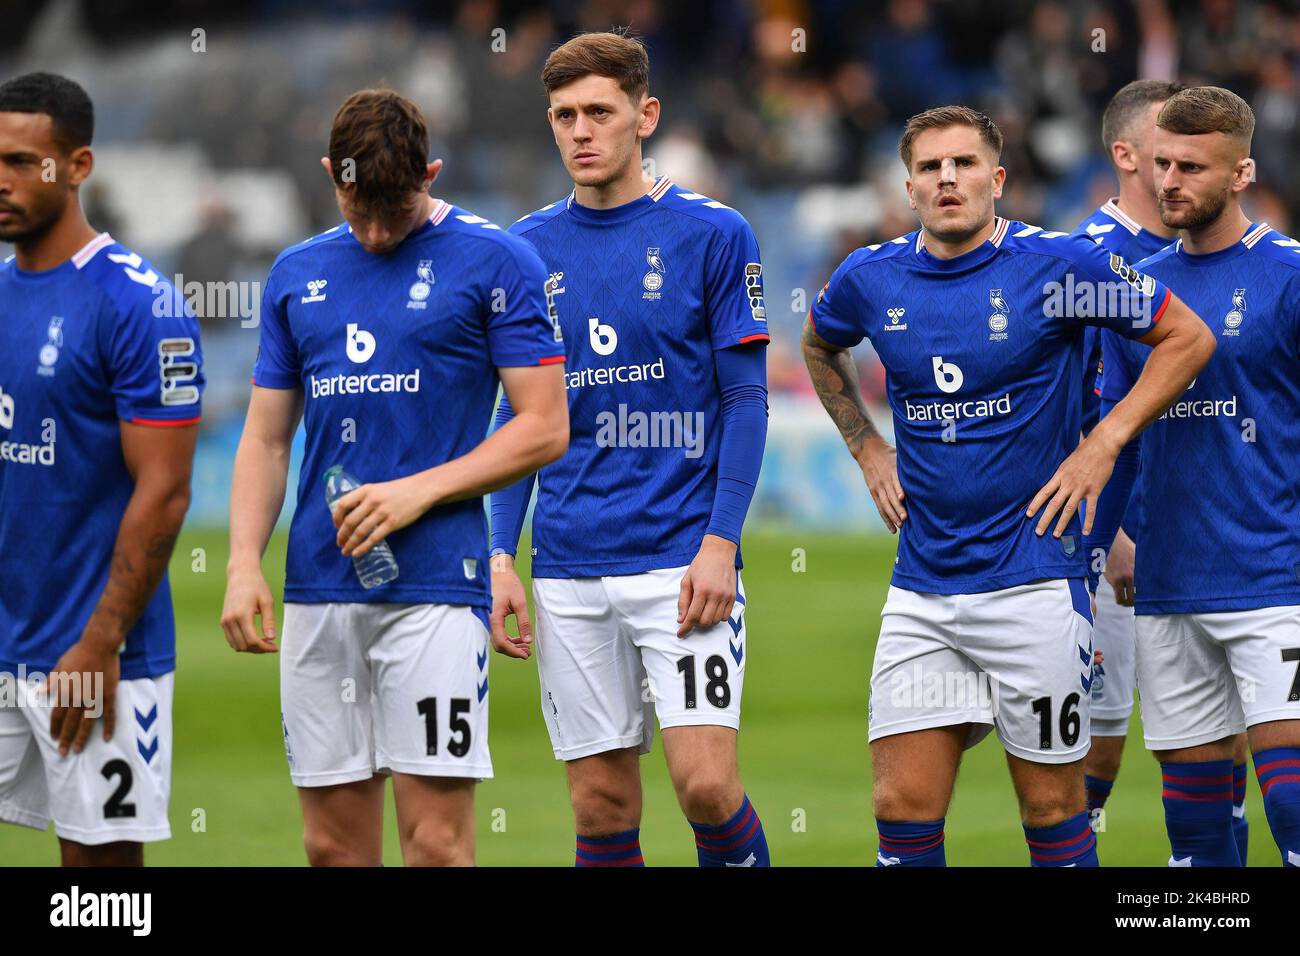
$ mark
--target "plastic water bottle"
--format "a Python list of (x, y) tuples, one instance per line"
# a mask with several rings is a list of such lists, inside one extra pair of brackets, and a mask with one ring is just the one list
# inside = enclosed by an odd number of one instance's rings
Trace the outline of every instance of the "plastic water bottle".
[[(362, 587), (368, 590), (388, 583), (398, 578), (399, 570), (392, 551), (387, 542), (383, 541), (361, 556), (353, 556), (355, 570)], [(327, 470), (323, 476), (326, 502), (332, 513), (336, 502), (350, 491), (360, 487), (360, 483), (338, 464)]]

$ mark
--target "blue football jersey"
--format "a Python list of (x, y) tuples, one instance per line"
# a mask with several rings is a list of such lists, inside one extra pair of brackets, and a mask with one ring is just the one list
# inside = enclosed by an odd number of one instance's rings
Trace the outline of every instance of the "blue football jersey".
[[(1172, 240), (1146, 230), (1119, 208), (1117, 197), (1112, 197), (1078, 225), (1075, 231), (1086, 236), (1104, 248), (1123, 257), (1126, 262), (1135, 263), (1153, 254), (1168, 245)], [(1100, 367), (1102, 359), (1101, 337), (1107, 333), (1101, 327), (1089, 326), (1084, 329), (1083, 432), (1088, 434), (1100, 418)]]
[[(197, 423), (203, 382), (198, 326), (172, 285), (138, 255), (101, 234), (61, 266), (39, 273), (22, 272), (12, 257), (0, 266), (0, 448), (0, 637), (0, 672), (47, 672), (80, 637), (107, 583), (119, 525), (135, 486), (122, 454), (120, 422), (163, 427)], [(130, 633), (119, 656), (122, 680), (168, 674), (175, 666), (174, 618), (166, 574)]]
[(1039, 579), (1084, 577), (1086, 570), (1077, 514), (1060, 539), (1037, 535), (1025, 513), (1030, 501), (1079, 443), (1082, 333), (1085, 324), (1101, 324), (1136, 338), (1146, 334), (1170, 301), (1167, 288), (1085, 238), (998, 218), (992, 238), (975, 249), (951, 259), (938, 259), (925, 248), (923, 231), (855, 251), (837, 268), (810, 311), (814, 329), (825, 341), (848, 349), (867, 337), (883, 363), (895, 428), (899, 474), (908, 515), (900, 531), (893, 583), (911, 591), (946, 594), (989, 592)]
[(533, 244), (551, 272), (548, 293), (564, 334), (571, 437), (566, 456), (540, 470), (532, 539), (532, 574), (537, 577), (578, 577), (629, 574), (689, 564), (698, 551), (714, 505), (721, 434), (721, 401), (713, 351), (768, 340), (759, 249), (751, 227), (736, 210), (676, 185), (664, 176), (644, 197), (612, 209), (588, 209), (570, 196), (519, 220), (510, 230)]
[[(1137, 481), (1136, 611), (1139, 615), (1231, 611), (1300, 604), (1300, 373), (1300, 243), (1261, 224), (1252, 226), (1238, 243), (1218, 252), (1192, 256), (1178, 242), (1140, 264), (1142, 269), (1168, 285), (1217, 335), (1217, 349), (1185, 394), (1140, 436), (1141, 468)], [(1141, 344), (1107, 338), (1103, 363), (1103, 397), (1109, 402), (1121, 401), (1140, 374), (1150, 350)]]
[(544, 267), (530, 246), (481, 218), (440, 200), (429, 218), (386, 256), (367, 254), (344, 223), (283, 252), (272, 267), (263, 295), (260, 348), (252, 379), (258, 387), (303, 389), (306, 444), (288, 546), (285, 602), (438, 603), (491, 607), (487, 575), (487, 524), (481, 497), (437, 506), (387, 539), (400, 570), (398, 579), (369, 591), (361, 587), (351, 559), (340, 552), (322, 481), (325, 471), (337, 463), (363, 483), (382, 482), (415, 474), (468, 453), (486, 437), (499, 386), (497, 368), (562, 362), (560, 332), (547, 316)]

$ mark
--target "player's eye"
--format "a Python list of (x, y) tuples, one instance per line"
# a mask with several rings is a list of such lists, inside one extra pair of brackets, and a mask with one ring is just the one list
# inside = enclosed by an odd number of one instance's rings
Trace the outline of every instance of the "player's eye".
[(973, 165), (972, 161), (968, 159), (960, 159), (957, 164), (964, 166), (969, 166)]

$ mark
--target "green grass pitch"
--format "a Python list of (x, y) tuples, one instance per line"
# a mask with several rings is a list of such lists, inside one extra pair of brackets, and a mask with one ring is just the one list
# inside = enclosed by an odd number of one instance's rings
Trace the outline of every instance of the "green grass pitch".
[[(875, 854), (866, 712), (870, 664), (895, 546), (889, 537), (766, 531), (745, 534), (748, 658), (740, 750), (742, 777), (765, 826), (775, 865), (869, 865)], [(227, 647), (219, 625), (227, 544), (223, 531), (186, 531), (179, 542), (170, 570), (179, 627), (170, 841), (147, 847), (146, 862), (163, 865), (302, 865), (301, 820), (282, 749), (276, 658), (236, 654)], [(478, 860), (483, 865), (572, 865), (573, 833), (562, 766), (553, 759), (541, 716), (534, 664), (491, 655), (491, 750), (497, 776), (477, 790)], [(947, 825), (948, 864), (1027, 866), (1027, 854), (1002, 750), (992, 736), (966, 755)], [(1168, 858), (1156, 764), (1143, 748), (1136, 718), (1099, 846), (1103, 865), (1163, 865)], [(692, 833), (678, 810), (657, 741), (643, 763), (646, 797), (641, 839), (648, 865), (695, 865)], [(58, 861), (54, 836), (0, 823), (0, 865), (42, 865)], [(1252, 773), (1249, 801), (1252, 865), (1278, 865)], [(282, 582), (285, 538), (277, 535), (267, 552), (266, 574), (276, 590)], [(385, 850), (386, 865), (401, 865), (390, 792)]]

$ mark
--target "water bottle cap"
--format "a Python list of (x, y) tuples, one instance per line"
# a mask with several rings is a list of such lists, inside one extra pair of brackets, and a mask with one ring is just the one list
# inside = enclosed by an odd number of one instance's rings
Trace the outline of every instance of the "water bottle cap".
[(339, 465), (335, 465), (326, 470), (323, 476), (323, 483), (327, 485), (331, 479), (343, 472), (343, 466)]

